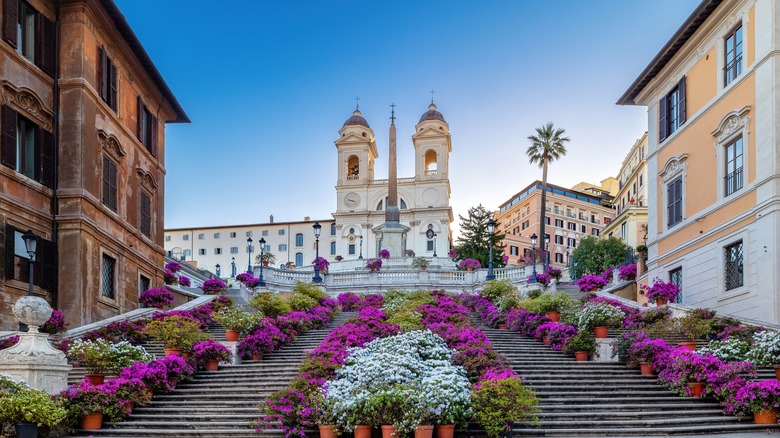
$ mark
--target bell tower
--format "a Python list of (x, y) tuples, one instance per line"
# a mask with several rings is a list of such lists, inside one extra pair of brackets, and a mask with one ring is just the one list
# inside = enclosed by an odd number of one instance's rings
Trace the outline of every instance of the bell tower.
[(448, 168), (449, 154), (452, 150), (449, 126), (435, 104), (431, 101), (427, 111), (421, 117), (415, 128), (415, 133), (412, 137), (415, 150), (415, 176), (418, 181), (425, 180), (448, 180)]
[(357, 106), (351, 117), (347, 120), (339, 131), (339, 137), (335, 142), (338, 153), (338, 175), (337, 186), (368, 185), (374, 178), (374, 164), (378, 154), (373, 131)]

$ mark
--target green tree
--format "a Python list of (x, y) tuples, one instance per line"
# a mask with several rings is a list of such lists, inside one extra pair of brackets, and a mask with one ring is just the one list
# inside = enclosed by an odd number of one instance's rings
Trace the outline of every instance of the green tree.
[(576, 262), (576, 270), (572, 262), (573, 274), (577, 277), (587, 274), (599, 275), (606, 269), (622, 265), (625, 261), (626, 251), (628, 247), (622, 240), (614, 237), (599, 239), (592, 236), (585, 236), (580, 241), (571, 256), (572, 260)]
[(530, 164), (538, 164), (543, 170), (542, 183), (542, 187), (540, 231), (538, 237), (540, 242), (544, 241), (545, 234), (547, 185), (548, 164), (565, 156), (566, 152), (565, 143), (569, 143), (570, 139), (564, 136), (566, 130), (559, 128), (555, 128), (551, 121), (545, 125), (536, 129), (536, 135), (532, 135), (527, 138), (532, 142), (526, 152)]
[[(455, 260), (462, 260), (468, 258), (479, 260), (483, 267), (488, 267), (490, 243), (490, 235), (487, 229), (487, 223), (493, 215), (480, 204), (479, 206), (470, 208), (467, 217), (459, 216), (460, 221), (461, 235), (457, 240), (457, 246), (458, 258)], [(506, 235), (498, 232), (500, 223), (496, 222), (493, 240), (493, 263), (494, 267), (500, 267), (504, 266), (503, 257), (505, 245), (501, 242)]]

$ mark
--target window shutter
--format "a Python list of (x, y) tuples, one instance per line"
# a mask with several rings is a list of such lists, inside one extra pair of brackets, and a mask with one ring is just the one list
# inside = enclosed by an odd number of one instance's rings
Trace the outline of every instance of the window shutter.
[(35, 64), (50, 76), (54, 76), (54, 49), (55, 45), (54, 36), (54, 23), (40, 13), (37, 16), (38, 20), (37, 25)]
[(5, 256), (4, 265), (5, 269), (4, 276), (7, 279), (13, 279), (15, 270), (14, 262), (15, 258), (15, 228), (10, 225), (6, 225), (5, 230)]
[(39, 149), (40, 167), (40, 182), (47, 187), (54, 188), (55, 175), (54, 162), (54, 139), (52, 133), (42, 129), (40, 129), (39, 141), (40, 145)]
[(102, 188), (102, 203), (110, 208), (110, 163), (108, 158), (104, 157), (103, 160), (103, 168), (102, 177), (103, 181)]
[(109, 162), (110, 173), (109, 176), (109, 205), (112, 210), (116, 212), (117, 210), (117, 166), (113, 162)]
[(683, 76), (678, 84), (679, 95), (678, 112), (678, 119), (680, 125), (684, 124), (686, 120), (686, 76)]
[(659, 109), (659, 142), (663, 141), (667, 138), (668, 134), (667, 110), (667, 99), (664, 95), (660, 100), (658, 105)]
[(38, 244), (40, 249), (40, 256), (36, 258), (39, 260), (40, 274), (40, 287), (54, 293), (57, 289), (58, 279), (58, 253), (56, 244), (51, 241), (40, 239)]
[(8, 106), (2, 106), (2, 164), (16, 170), (16, 154), (17, 120), (17, 112)]
[(3, 39), (16, 49), (17, 46), (18, 12), (19, 8), (19, 4), (18, 0), (3, 0)]
[(667, 226), (671, 226), (673, 222), (674, 200), (672, 196), (673, 190), (673, 183), (668, 185), (667, 186)]
[(107, 102), (108, 92), (108, 60), (107, 55), (105, 49), (101, 46), (100, 52), (99, 87), (100, 98)]
[(117, 70), (115, 64), (112, 62), (108, 62), (109, 70), (110, 87), (109, 94), (109, 99), (110, 107), (116, 112), (118, 107), (117, 96), (117, 88), (118, 90), (117, 81)]
[(675, 184), (676, 211), (676, 221), (682, 220), (682, 208), (683, 204), (682, 193), (682, 178), (678, 178)]
[(158, 131), (158, 127), (157, 118), (154, 116), (150, 116), (150, 120), (148, 129), (149, 129), (151, 134), (150, 137), (150, 151), (153, 156), (157, 157), (157, 147)]
[(143, 126), (144, 126), (144, 108), (143, 101), (139, 95), (137, 98), (137, 138), (145, 145), (145, 138)]

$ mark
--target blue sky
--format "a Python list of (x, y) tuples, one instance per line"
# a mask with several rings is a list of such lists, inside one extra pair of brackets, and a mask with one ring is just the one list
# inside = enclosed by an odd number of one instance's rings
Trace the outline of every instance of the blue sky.
[(549, 182), (566, 186), (616, 175), (627, 150), (646, 129), (646, 109), (639, 107), (620, 107), (614, 103), (696, 6), (699, 0), (399, 1), (234, 1), (231, 8), (213, 8), (214, 2), (191, 0), (115, 0), (191, 119), (193, 124), (167, 126), (165, 228), (265, 222), (272, 213), (277, 221), (328, 218), (335, 209), (336, 151), (333, 142), (360, 95), (360, 109), (375, 132), (380, 156), (375, 177), (386, 177), (390, 103), (396, 103), (399, 177), (414, 176), (412, 137), (414, 126), (430, 101), (429, 91), (434, 88), (436, 103), (450, 125), (453, 149), (450, 159), (451, 203), (456, 217), (479, 203), (492, 210), (535, 179), (541, 179), (541, 170), (528, 164), (525, 152), (534, 129), (549, 121), (567, 130), (569, 154), (550, 168)]

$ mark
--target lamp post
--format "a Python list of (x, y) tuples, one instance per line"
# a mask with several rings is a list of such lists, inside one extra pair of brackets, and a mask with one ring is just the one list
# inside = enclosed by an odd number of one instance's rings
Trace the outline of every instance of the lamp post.
[(488, 264), (488, 272), (486, 276), (486, 281), (495, 280), (495, 276), (493, 270), (493, 243), (495, 227), (495, 221), (491, 217), (487, 223), (487, 230), (490, 235), (489, 257)]
[(550, 239), (549, 235), (546, 235), (544, 240), (545, 244), (545, 272), (549, 266), (550, 261), (549, 254), (549, 247)]
[(231, 266), (231, 278), (235, 278), (237, 272), (236, 270), (235, 257), (232, 257)]
[[(37, 244), (38, 238), (29, 228), (22, 236), (29, 259), (28, 296), (34, 296), (33, 290), (34, 282), (34, 268), (33, 263), (34, 263), (37, 250)], [(27, 325), (20, 322), (19, 325), (19, 331), (26, 332), (29, 330)]]
[(320, 275), (319, 265), (317, 259), (319, 258), (318, 253), (318, 246), (320, 233), (322, 227), (317, 220), (313, 226), (315, 237), (315, 254), (314, 275), (311, 282), (316, 283), (322, 283), (322, 279)]
[(248, 268), (247, 272), (248, 274), (252, 274), (251, 258), (252, 248), (252, 244), (253, 240), (251, 237), (247, 238), (247, 242), (248, 262)]
[(360, 249), (359, 258), (361, 260), (363, 259), (362, 252), (363, 240), (363, 236), (361, 235), (359, 236), (360, 242), (360, 246), (359, 244)]
[(258, 286), (263, 287), (267, 286), (266, 285), (263, 278), (264, 256), (264, 247), (266, 242), (265, 241), (263, 237), (261, 237), (261, 238), (258, 243), (259, 243), (261, 250), (260, 267), (260, 271)]
[(221, 268), (220, 264), (216, 264), (216, 275), (217, 277), (221, 277)]
[(532, 283), (536, 283), (537, 279), (536, 274), (536, 252), (535, 254), (537, 240), (537, 236), (534, 232), (531, 237), (532, 249), (532, 274), (531, 278), (529, 282)]

